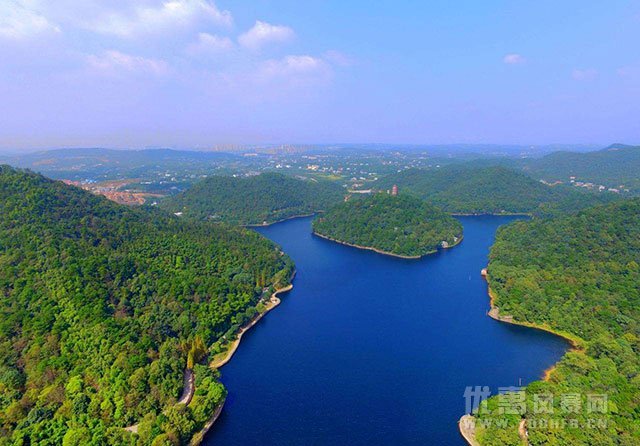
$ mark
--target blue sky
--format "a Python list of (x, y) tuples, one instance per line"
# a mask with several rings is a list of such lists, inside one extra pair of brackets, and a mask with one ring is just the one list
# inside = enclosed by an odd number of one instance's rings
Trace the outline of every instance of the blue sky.
[(514, 1), (453, 1), (216, 0), (82, 0), (0, 0), (0, 149), (19, 149), (82, 146), (207, 148), (217, 144), (373, 142), (430, 144), (456, 143), (538, 144), (640, 142), (640, 1)]

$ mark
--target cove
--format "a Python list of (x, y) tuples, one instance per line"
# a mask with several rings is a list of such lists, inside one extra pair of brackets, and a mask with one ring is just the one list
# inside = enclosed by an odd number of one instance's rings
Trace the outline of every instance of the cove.
[(489, 250), (498, 227), (518, 217), (459, 217), (464, 226), (464, 240), (459, 246), (419, 260), (399, 259), (334, 243), (311, 235), (310, 217), (291, 220), (256, 230), (280, 245), (298, 266), (293, 290), (282, 297), (282, 304), (246, 333), (233, 359), (222, 370), (222, 379), (229, 392), (224, 411), (204, 441), (205, 445), (377, 445), (400, 444), (465, 446), (455, 423), (465, 411), (464, 391), (467, 386), (489, 386), (493, 394), (501, 387), (516, 386), (539, 379), (544, 370), (559, 360), (569, 346), (564, 340), (545, 332), (497, 322), (486, 316), (489, 306), (486, 284), (479, 272), (487, 265)]

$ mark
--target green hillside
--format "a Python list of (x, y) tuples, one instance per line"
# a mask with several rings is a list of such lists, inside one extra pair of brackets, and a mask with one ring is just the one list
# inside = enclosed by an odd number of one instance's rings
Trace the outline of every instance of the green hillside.
[(434, 252), (445, 242), (450, 246), (456, 244), (462, 236), (462, 226), (458, 221), (431, 205), (411, 196), (393, 196), (385, 194), (377, 194), (364, 198), (350, 200), (335, 207), (313, 221), (313, 229), (315, 233), (345, 243), (371, 248), (391, 254), (414, 257), (421, 256)]
[(295, 216), (311, 214), (326, 209), (342, 200), (344, 193), (340, 185), (327, 181), (303, 180), (275, 173), (267, 173), (256, 176), (242, 177), (214, 176), (198, 183), (186, 191), (162, 202), (160, 206), (172, 212), (182, 212), (184, 217), (205, 220), (224, 221), (236, 224), (257, 224), (270, 223)]
[[(207, 420), (226, 394), (215, 373), (202, 366), (196, 366), (197, 393), (189, 407), (174, 405), (183, 388), (182, 380), (188, 356), (196, 360), (204, 355), (203, 346), (209, 345), (253, 315), (264, 287), (287, 284), (293, 264), (272, 243), (253, 232), (224, 225), (190, 223), (158, 211), (128, 208), (44, 177), (2, 166), (0, 170), (0, 383), (0, 445), (139, 445), (184, 443)], [(142, 421), (138, 435), (126, 433), (123, 427)]]
[(377, 185), (384, 190), (396, 183), (402, 192), (411, 193), (431, 202), (447, 212), (465, 214), (480, 214), (523, 213), (541, 215), (551, 215), (560, 211), (575, 210), (613, 199), (612, 194), (600, 195), (583, 193), (564, 186), (548, 186), (520, 172), (502, 166), (476, 167), (469, 165), (457, 165), (428, 170), (410, 169), (382, 178)]
[(576, 177), (576, 181), (590, 182), (612, 188), (618, 188), (622, 187), (630, 189), (634, 194), (640, 192), (640, 146), (631, 146), (615, 144), (603, 150), (583, 153), (567, 152), (556, 152), (539, 159), (522, 161), (523, 170), (533, 176), (550, 181), (558, 181), (569, 182), (571, 177)]
[[(511, 315), (516, 321), (545, 326), (568, 334), (584, 346), (584, 351), (571, 351), (562, 360), (548, 382), (532, 383), (527, 389), (528, 404), (526, 414), (530, 445), (640, 445), (640, 266), (640, 198), (585, 210), (573, 216), (545, 221), (517, 222), (499, 230), (496, 242), (491, 251), (488, 280), (495, 296), (495, 303), (503, 316)], [(480, 414), (482, 422), (507, 418), (511, 425), (501, 428), (494, 422), (491, 428), (481, 430), (479, 438), (482, 445), (522, 445), (517, 433), (520, 415), (500, 416), (497, 399), (489, 405), (492, 415)], [(554, 396), (554, 411), (552, 415), (535, 411), (534, 394), (549, 394)], [(589, 412), (589, 395), (606, 395), (608, 402), (605, 413)], [(576, 414), (562, 409), (563, 395), (579, 394), (580, 409)], [(566, 422), (565, 427), (558, 429), (544, 423), (545, 417)]]

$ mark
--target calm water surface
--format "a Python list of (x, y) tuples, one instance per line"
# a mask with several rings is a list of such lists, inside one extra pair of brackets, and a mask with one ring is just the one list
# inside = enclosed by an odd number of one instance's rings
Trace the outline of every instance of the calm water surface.
[(293, 290), (284, 296), (282, 304), (242, 338), (242, 344), (231, 362), (222, 369), (223, 381), (230, 392), (224, 411), (205, 441), (205, 445), (380, 445), (401, 444), (461, 446), (467, 444), (459, 437), (456, 422), (465, 411), (464, 387), (487, 384), (494, 392), (503, 386), (515, 386), (539, 379), (543, 370), (559, 360), (567, 347), (564, 341), (546, 333), (499, 323), (486, 316), (488, 308), (487, 286), (480, 275), (498, 226), (514, 220), (509, 217), (461, 217), (466, 236), (461, 245), (419, 261), (398, 259), (337, 244), (312, 236), (309, 218), (293, 220), (258, 230), (282, 246), (298, 266)]

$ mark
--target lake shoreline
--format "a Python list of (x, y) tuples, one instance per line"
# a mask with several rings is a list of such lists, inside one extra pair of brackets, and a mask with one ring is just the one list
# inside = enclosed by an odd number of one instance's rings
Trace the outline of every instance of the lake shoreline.
[(190, 442), (190, 446), (197, 446), (201, 444), (204, 438), (209, 431), (213, 426), (221, 414), (223, 409), (226, 402), (226, 398), (218, 406), (211, 417), (200, 431), (193, 436)]
[[(511, 315), (500, 315), (500, 311), (496, 304), (496, 294), (491, 288), (487, 279), (488, 273), (488, 268), (484, 268), (481, 274), (487, 281), (488, 287), (487, 291), (490, 301), (490, 309), (487, 313), (487, 315), (498, 322), (525, 327), (549, 333), (559, 337), (570, 343), (571, 347), (568, 351), (583, 351), (582, 340), (570, 334), (553, 329), (547, 326), (527, 322), (515, 321)], [(475, 417), (469, 414), (462, 416), (458, 423), (459, 431), (462, 436), (470, 446), (480, 446), (475, 436), (475, 428), (470, 428), (469, 425), (475, 425)], [(548, 381), (556, 369), (557, 363), (543, 371), (542, 381)]]
[[(229, 349), (225, 353), (224, 357), (210, 362), (209, 366), (212, 368), (220, 368), (227, 364), (232, 358), (241, 343), (242, 337), (246, 332), (254, 326), (267, 314), (281, 304), (281, 300), (277, 297), (281, 294), (291, 291), (293, 288), (293, 284), (291, 283), (285, 287), (277, 289), (274, 291), (264, 311), (255, 317), (246, 325), (239, 330), (237, 337), (232, 343)], [(293, 281), (296, 273), (294, 271), (289, 281)]]
[[(230, 349), (225, 352), (225, 356), (217, 361), (213, 361), (208, 365), (212, 368), (220, 368), (229, 362), (239, 347), (243, 334), (258, 323), (265, 315), (278, 306), (281, 302), (278, 295), (289, 291), (293, 289), (293, 284), (291, 283), (284, 287), (276, 289), (272, 294), (269, 303), (262, 312), (239, 330), (236, 340), (234, 340)], [(189, 443), (192, 446), (197, 446), (201, 443), (208, 432), (213, 426), (221, 413), (226, 401), (226, 398), (216, 408), (212, 416), (202, 429), (192, 437)], [(195, 393), (195, 377), (193, 372), (187, 369), (185, 373), (184, 383), (190, 382), (189, 386), (183, 386), (183, 393), (177, 404), (189, 405)], [(137, 434), (139, 423), (125, 428), (126, 431)], [(290, 283), (295, 278), (296, 272), (295, 269), (290, 278)]]
[(295, 219), (301, 218), (305, 218), (314, 216), (319, 213), (324, 211), (317, 211), (312, 213), (296, 215), (289, 217), (284, 218), (276, 221), (250, 224), (241, 225), (246, 228), (263, 228), (271, 226), (280, 223)]
[(582, 351), (583, 349), (582, 345), (583, 341), (579, 338), (570, 334), (550, 327), (546, 325), (532, 323), (514, 320), (512, 315), (500, 315), (500, 309), (495, 305), (496, 295), (489, 285), (488, 290), (488, 294), (490, 298), (490, 309), (487, 315), (496, 321), (529, 328), (549, 333), (564, 339), (566, 341), (571, 345), (571, 350), (576, 351)]
[[(270, 304), (266, 306), (264, 311), (257, 316), (247, 325), (241, 328), (230, 349), (226, 353), (224, 357), (216, 361), (212, 361), (209, 365), (212, 368), (219, 369), (228, 363), (232, 358), (240, 345), (242, 337), (246, 332), (254, 326), (268, 313), (280, 305), (281, 301), (278, 295), (289, 292), (293, 289), (293, 284), (291, 283), (284, 287), (276, 289), (271, 296), (270, 300)], [(202, 430), (193, 437), (190, 443), (191, 446), (198, 446), (204, 439), (206, 435), (213, 426), (219, 417), (226, 401), (226, 398), (216, 409), (210, 420), (206, 423)], [(290, 278), (290, 283), (295, 279), (296, 272), (295, 269)]]
[(475, 436), (476, 435), (475, 428), (475, 418), (471, 415), (463, 415), (458, 422), (459, 431), (461, 435), (467, 443), (471, 446), (480, 446)]
[[(393, 253), (381, 250), (373, 247), (369, 247), (350, 243), (338, 240), (325, 235), (321, 234), (316, 231), (312, 231), (313, 235), (324, 239), (333, 242), (343, 245), (359, 249), (372, 251), (380, 254), (398, 258), (414, 260), (418, 260), (430, 255), (436, 254), (438, 252), (438, 248), (425, 254), (416, 256), (410, 256), (398, 254)], [(463, 239), (464, 235), (461, 235), (455, 243), (441, 249), (450, 249), (460, 244)]]

